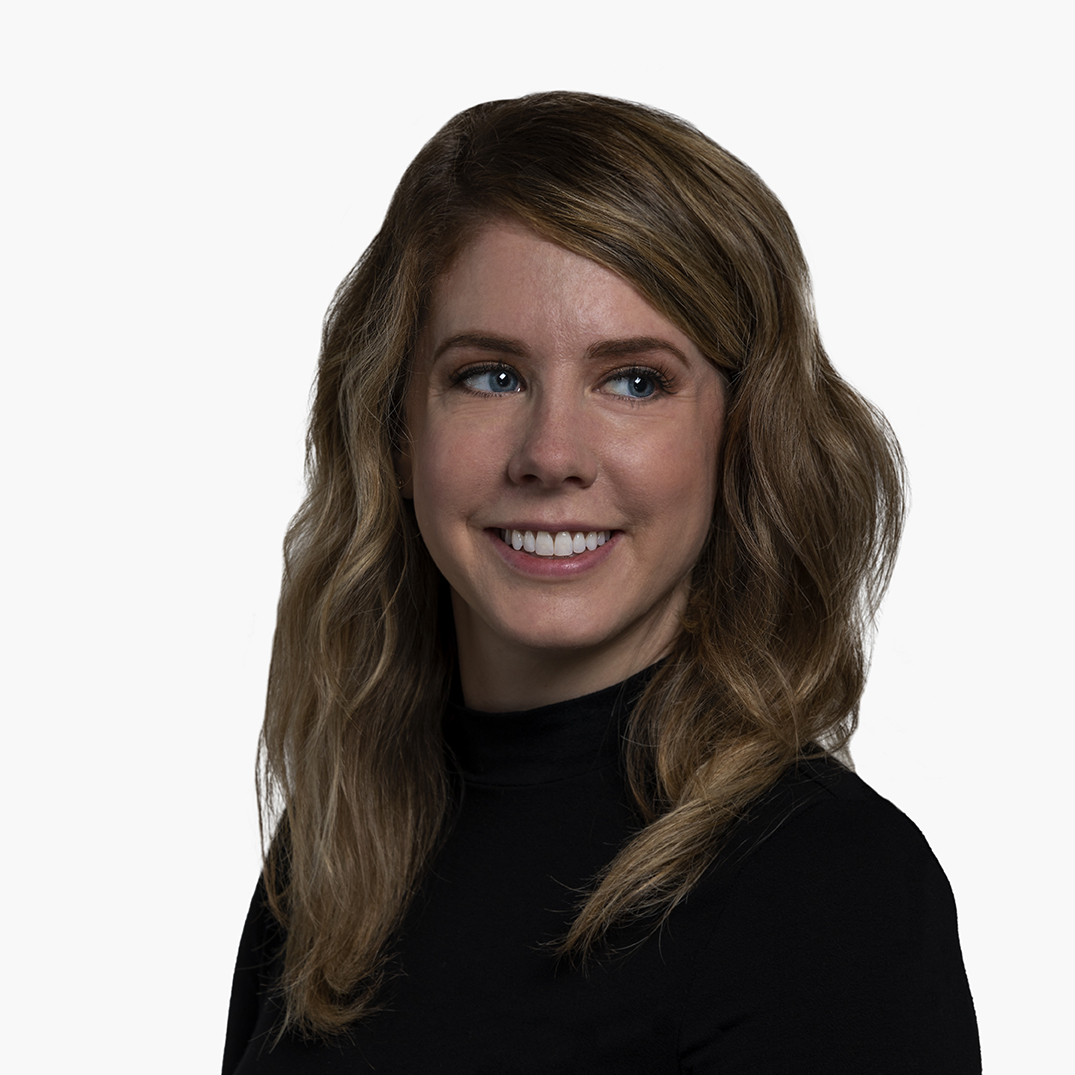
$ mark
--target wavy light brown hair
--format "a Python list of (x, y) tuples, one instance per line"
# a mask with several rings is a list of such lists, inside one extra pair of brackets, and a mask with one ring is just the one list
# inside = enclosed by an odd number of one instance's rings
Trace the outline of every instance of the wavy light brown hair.
[(441, 578), (419, 539), (412, 511), (400, 496), (394, 470), (410, 361), (434, 283), (477, 229), (492, 220), (511, 219), (624, 277), (729, 378), (720, 485), (709, 537), (694, 571), (681, 633), (632, 714), (624, 755), (639, 813), (639, 830), (596, 881), (563, 941), (561, 952), (586, 956), (628, 919), (659, 919), (685, 896), (717, 853), (722, 832), (805, 751), (842, 751), (854, 728), (866, 670), (865, 636), (889, 576), (902, 524), (903, 474), (899, 450), (883, 418), (833, 370), (822, 347), (812, 311), (808, 272), (791, 221), (756, 173), (687, 123), (646, 107), (601, 97), (557, 92), (483, 104), (457, 115), (422, 149), (401, 180), (379, 233), (339, 289), (326, 318), (307, 446), (308, 495), (289, 530), (263, 733), (259, 785), (265, 834), (284, 815), (266, 854), (264, 877), (271, 906), (286, 932), (284, 991), (287, 1024), (328, 1034), (372, 1011), (395, 929), (440, 837), (451, 799), (440, 726), (454, 660), (452, 630)]

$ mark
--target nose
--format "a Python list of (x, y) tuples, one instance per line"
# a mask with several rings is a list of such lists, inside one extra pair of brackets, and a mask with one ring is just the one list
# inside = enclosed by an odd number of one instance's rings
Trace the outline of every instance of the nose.
[(597, 456), (595, 450), (595, 432), (583, 406), (577, 406), (568, 398), (544, 394), (533, 402), (518, 430), (518, 438), (508, 466), (509, 479), (516, 484), (555, 488), (565, 485), (590, 486), (597, 477)]

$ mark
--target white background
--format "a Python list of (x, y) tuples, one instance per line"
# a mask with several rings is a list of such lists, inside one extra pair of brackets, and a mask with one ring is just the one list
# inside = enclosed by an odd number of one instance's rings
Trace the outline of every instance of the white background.
[(1068, 800), (1070, 603), (1071, 169), (1060, 4), (906, 3), (509, 4), (384, 4), (194, 2), (21, 4), (0, 36), (3, 119), (3, 353), (0, 428), (4, 452), (4, 721), (6, 814), (3, 1007), (14, 1071), (211, 1072), (218, 1069), (235, 947), (258, 866), (253, 769), (279, 576), (279, 541), (300, 496), (303, 426), (325, 305), (374, 232), (405, 164), (451, 114), (481, 100), (568, 87), (640, 100), (683, 115), (756, 168), (788, 206), (813, 266), (823, 337), (838, 368), (887, 412), (907, 451), (914, 497), (904, 550), (883, 617), (855, 755), (862, 775), (918, 821), (947, 870), (960, 908), (962, 937), (989, 1072), (1058, 1072), (1071, 1058), (1061, 1044), (1071, 1006)]

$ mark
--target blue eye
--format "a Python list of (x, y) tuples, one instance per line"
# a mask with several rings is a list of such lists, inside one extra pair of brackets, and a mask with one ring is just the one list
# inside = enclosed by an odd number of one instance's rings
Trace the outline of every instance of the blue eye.
[(509, 367), (501, 366), (496, 366), (464, 372), (458, 382), (473, 391), (491, 394), (507, 394), (517, 392), (521, 389), (521, 381), (517, 373)]
[(665, 388), (663, 380), (655, 371), (643, 369), (631, 369), (614, 374), (605, 383), (605, 387), (613, 394), (633, 399), (647, 399), (656, 395)]

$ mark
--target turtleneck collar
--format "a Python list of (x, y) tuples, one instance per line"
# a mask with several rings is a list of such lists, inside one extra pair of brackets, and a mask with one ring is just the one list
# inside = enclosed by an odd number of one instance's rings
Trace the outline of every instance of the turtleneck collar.
[(651, 666), (622, 682), (589, 695), (523, 711), (499, 713), (475, 711), (453, 701), (447, 707), (444, 726), (445, 739), (456, 760), (463, 779), (470, 784), (509, 786), (545, 784), (572, 777), (617, 763), (620, 759), (622, 731), (626, 716), (644, 688), (655, 666)]

